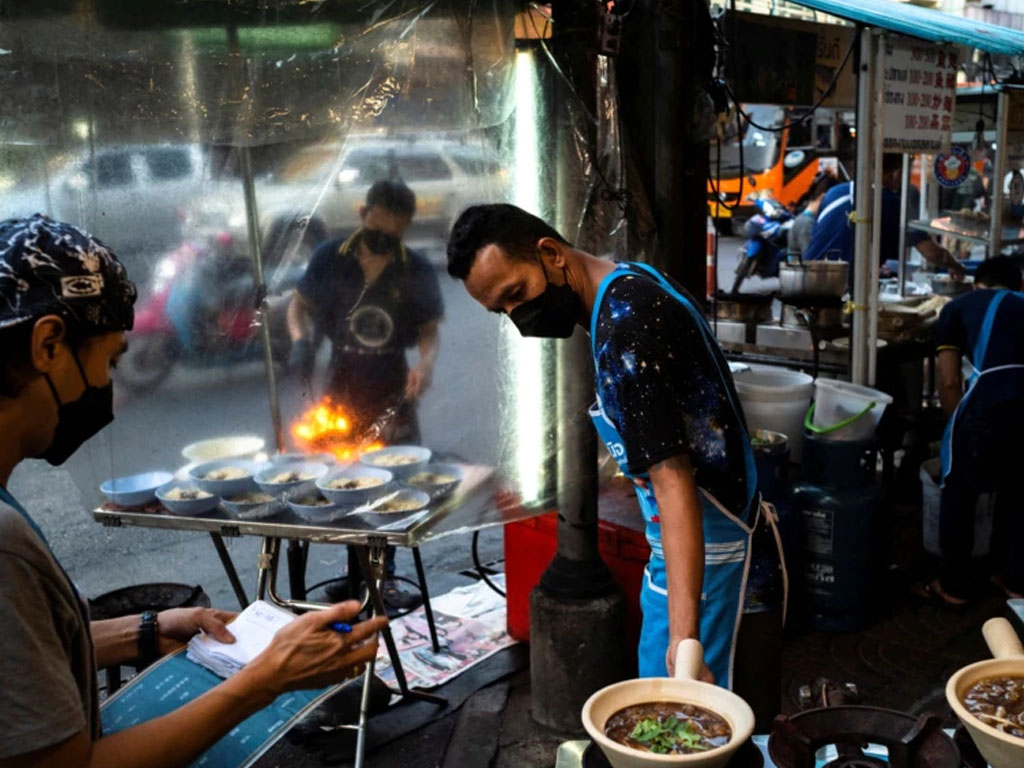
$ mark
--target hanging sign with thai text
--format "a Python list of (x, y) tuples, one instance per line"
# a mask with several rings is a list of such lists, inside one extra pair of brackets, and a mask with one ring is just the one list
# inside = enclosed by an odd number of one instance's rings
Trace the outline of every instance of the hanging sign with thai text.
[(883, 39), (880, 61), (884, 73), (883, 118), (883, 145), (886, 152), (928, 153), (948, 150), (950, 143), (958, 63), (958, 52), (956, 48), (903, 40)]

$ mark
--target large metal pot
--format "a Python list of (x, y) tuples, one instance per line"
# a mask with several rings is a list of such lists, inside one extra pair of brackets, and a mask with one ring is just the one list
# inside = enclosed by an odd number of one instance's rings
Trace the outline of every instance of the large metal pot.
[(716, 297), (715, 306), (717, 320), (744, 323), (762, 323), (771, 321), (771, 296), (754, 294), (727, 294), (721, 293)]
[(850, 265), (844, 261), (836, 261), (822, 260), (780, 265), (780, 280), (781, 298), (788, 303), (799, 302), (804, 304), (818, 300), (835, 300), (841, 298), (846, 291)]
[(843, 306), (830, 306), (818, 308), (802, 308), (783, 303), (781, 314), (781, 326), (787, 328), (809, 328), (825, 330), (829, 330), (841, 327), (844, 319)]

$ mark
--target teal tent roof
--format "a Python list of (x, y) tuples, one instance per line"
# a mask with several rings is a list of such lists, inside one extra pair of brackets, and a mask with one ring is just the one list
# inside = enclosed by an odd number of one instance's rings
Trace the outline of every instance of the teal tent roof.
[(992, 53), (1016, 55), (1024, 54), (1024, 32), (906, 3), (883, 0), (793, 0), (797, 4), (855, 22), (889, 30), (931, 41), (964, 45)]

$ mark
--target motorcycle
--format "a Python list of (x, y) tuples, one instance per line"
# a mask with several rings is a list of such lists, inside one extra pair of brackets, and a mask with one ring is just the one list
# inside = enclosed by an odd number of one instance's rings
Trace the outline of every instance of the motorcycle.
[[(128, 348), (117, 365), (117, 378), (134, 394), (150, 392), (167, 378), (177, 364), (205, 367), (259, 359), (263, 355), (262, 338), (256, 307), (255, 282), (247, 256), (230, 235), (221, 235), (186, 241), (158, 261), (146, 297), (136, 308), (134, 328), (129, 335)], [(272, 354), (275, 361), (287, 361), (291, 343), (285, 325), (285, 313), (290, 294), (305, 268), (304, 264), (280, 268), (268, 275), (268, 319), (271, 328)]]
[(794, 214), (772, 198), (755, 195), (749, 198), (758, 211), (744, 224), (745, 242), (740, 251), (732, 293), (737, 293), (744, 280), (751, 275), (757, 275), (764, 278), (778, 277), (780, 264), (785, 258), (787, 252), (789, 232), (795, 220)]

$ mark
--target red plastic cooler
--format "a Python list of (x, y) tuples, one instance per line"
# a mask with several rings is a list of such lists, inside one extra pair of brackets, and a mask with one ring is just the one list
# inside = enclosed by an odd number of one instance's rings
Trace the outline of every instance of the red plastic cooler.
[[(598, 546), (600, 553), (626, 597), (626, 635), (631, 648), (638, 643), (641, 621), (639, 592), (650, 550), (643, 531), (644, 524), (631, 484), (623, 478), (617, 478), (599, 496)], [(529, 640), (529, 594), (554, 556), (557, 542), (557, 519), (554, 511), (538, 517), (507, 525), (505, 529), (505, 555), (508, 633), (514, 638), (525, 642)]]

